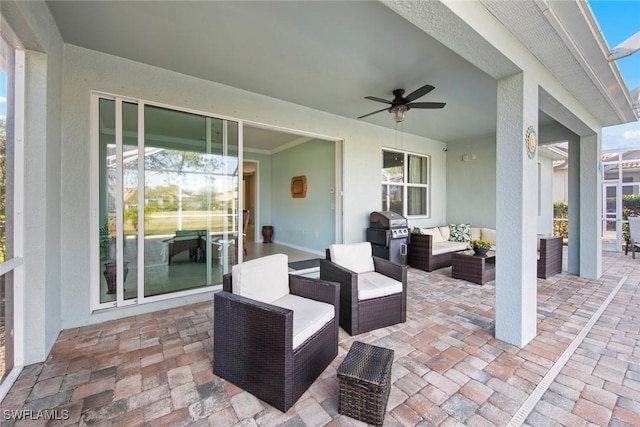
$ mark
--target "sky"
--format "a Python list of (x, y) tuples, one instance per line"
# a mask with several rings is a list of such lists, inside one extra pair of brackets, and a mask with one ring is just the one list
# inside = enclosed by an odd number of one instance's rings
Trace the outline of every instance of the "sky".
[[(610, 48), (613, 48), (640, 30), (640, 0), (590, 0), (589, 4), (604, 36)], [(608, 150), (629, 147), (640, 147), (640, 120), (628, 124), (606, 127), (602, 131), (602, 150)], [(616, 61), (624, 81), (630, 91), (640, 85), (640, 50), (633, 55)]]
[[(610, 48), (613, 48), (640, 30), (640, 0), (588, 0), (591, 9)], [(602, 146), (603, 150), (608, 150), (629, 147), (640, 147), (640, 121), (631, 123), (603, 128)], [(630, 91), (640, 85), (640, 51), (633, 55), (616, 61), (624, 81)], [(6, 75), (2, 65), (0, 71), (0, 116), (4, 117), (6, 113)]]

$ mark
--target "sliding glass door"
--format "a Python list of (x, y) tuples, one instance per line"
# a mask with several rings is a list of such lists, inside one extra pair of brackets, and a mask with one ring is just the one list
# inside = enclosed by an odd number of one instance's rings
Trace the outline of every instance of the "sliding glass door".
[(239, 145), (238, 122), (136, 101), (96, 95), (98, 108), (98, 200), (100, 245), (98, 304), (125, 305), (180, 292), (192, 293), (221, 283), (222, 277), (238, 259), (239, 211), (238, 201)]

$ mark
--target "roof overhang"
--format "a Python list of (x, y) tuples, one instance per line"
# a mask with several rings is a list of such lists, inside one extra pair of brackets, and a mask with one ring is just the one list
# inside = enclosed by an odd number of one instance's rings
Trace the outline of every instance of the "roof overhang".
[(609, 61), (610, 51), (593, 14), (586, 0), (565, 1), (559, 0), (541, 0), (522, 2), (487, 0), (481, 0), (492, 14), (505, 25), (564, 86), (603, 126), (622, 124), (638, 120), (639, 116), (628, 89), (625, 84), (615, 61)]

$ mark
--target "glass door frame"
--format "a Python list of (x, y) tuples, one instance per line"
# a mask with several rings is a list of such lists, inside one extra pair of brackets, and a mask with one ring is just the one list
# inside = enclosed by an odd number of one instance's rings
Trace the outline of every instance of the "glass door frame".
[[(243, 121), (236, 118), (155, 102), (97, 91), (92, 91), (90, 104), (91, 124), (91, 193), (90, 197), (91, 209), (91, 228), (90, 243), (91, 247), (90, 288), (91, 312), (110, 308), (131, 306), (215, 291), (222, 289), (222, 284), (152, 296), (145, 296), (144, 283), (144, 245), (139, 242), (145, 238), (144, 221), (139, 222), (137, 269), (137, 297), (130, 299), (123, 299), (123, 238), (116, 232), (116, 258), (117, 262), (116, 301), (100, 302), (100, 278), (99, 223), (98, 209), (99, 205), (99, 99), (107, 99), (116, 101), (116, 130), (115, 134), (117, 163), (116, 168), (117, 183), (116, 212), (117, 229), (123, 229), (122, 218), (123, 205), (122, 194), (122, 156), (123, 132), (120, 123), (122, 119), (122, 102), (133, 103), (138, 106), (138, 158), (144, 158), (144, 144), (145, 132), (144, 119), (145, 105), (202, 116), (208, 118), (237, 123), (238, 179), (242, 178), (243, 146)], [(237, 194), (238, 217), (233, 219), (238, 228), (238, 237), (244, 232), (241, 218), (243, 206), (243, 187), (238, 181)], [(243, 250), (243, 240), (237, 239), (238, 264), (242, 262)], [(138, 191), (138, 206), (144, 206), (144, 191)], [(144, 162), (139, 162), (138, 176), (144, 177)], [(138, 182), (139, 188), (144, 186), (144, 178)]]
[[(615, 223), (615, 251), (620, 251), (622, 247), (623, 222), (622, 215), (622, 189), (619, 181), (615, 182), (608, 181), (610, 182), (603, 182), (602, 187), (602, 231), (603, 235), (602, 238), (604, 241), (604, 234), (607, 229), (607, 224), (613, 222)], [(608, 204), (607, 189), (611, 188), (615, 189), (615, 211), (610, 213), (608, 210)], [(614, 217), (610, 217), (611, 213)]]

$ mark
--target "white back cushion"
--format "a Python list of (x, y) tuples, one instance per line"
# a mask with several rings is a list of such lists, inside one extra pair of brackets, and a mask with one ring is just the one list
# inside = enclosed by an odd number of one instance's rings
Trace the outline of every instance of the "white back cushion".
[(356, 273), (362, 273), (376, 270), (374, 264), (372, 257), (372, 250), (370, 242), (361, 242), (363, 243), (349, 244), (338, 244), (330, 245), (329, 249), (331, 261), (339, 265)]
[(440, 242), (444, 241), (444, 240), (440, 232), (439, 228), (436, 227), (432, 228), (422, 228), (420, 232), (424, 235), (431, 235), (432, 237), (432, 243)]
[(481, 240), (481, 229), (476, 227), (472, 227), (471, 230), (471, 240)]
[(482, 236), (482, 240), (488, 241), (494, 245), (496, 244), (496, 234), (495, 230), (486, 228), (482, 228), (481, 230)]
[(288, 256), (282, 254), (274, 254), (232, 266), (232, 279), (233, 293), (252, 299), (267, 303), (270, 303), (289, 294)]
[(443, 241), (448, 241), (450, 237), (450, 228), (449, 226), (446, 226), (442, 227), (438, 227), (440, 231), (440, 233), (443, 239)]

